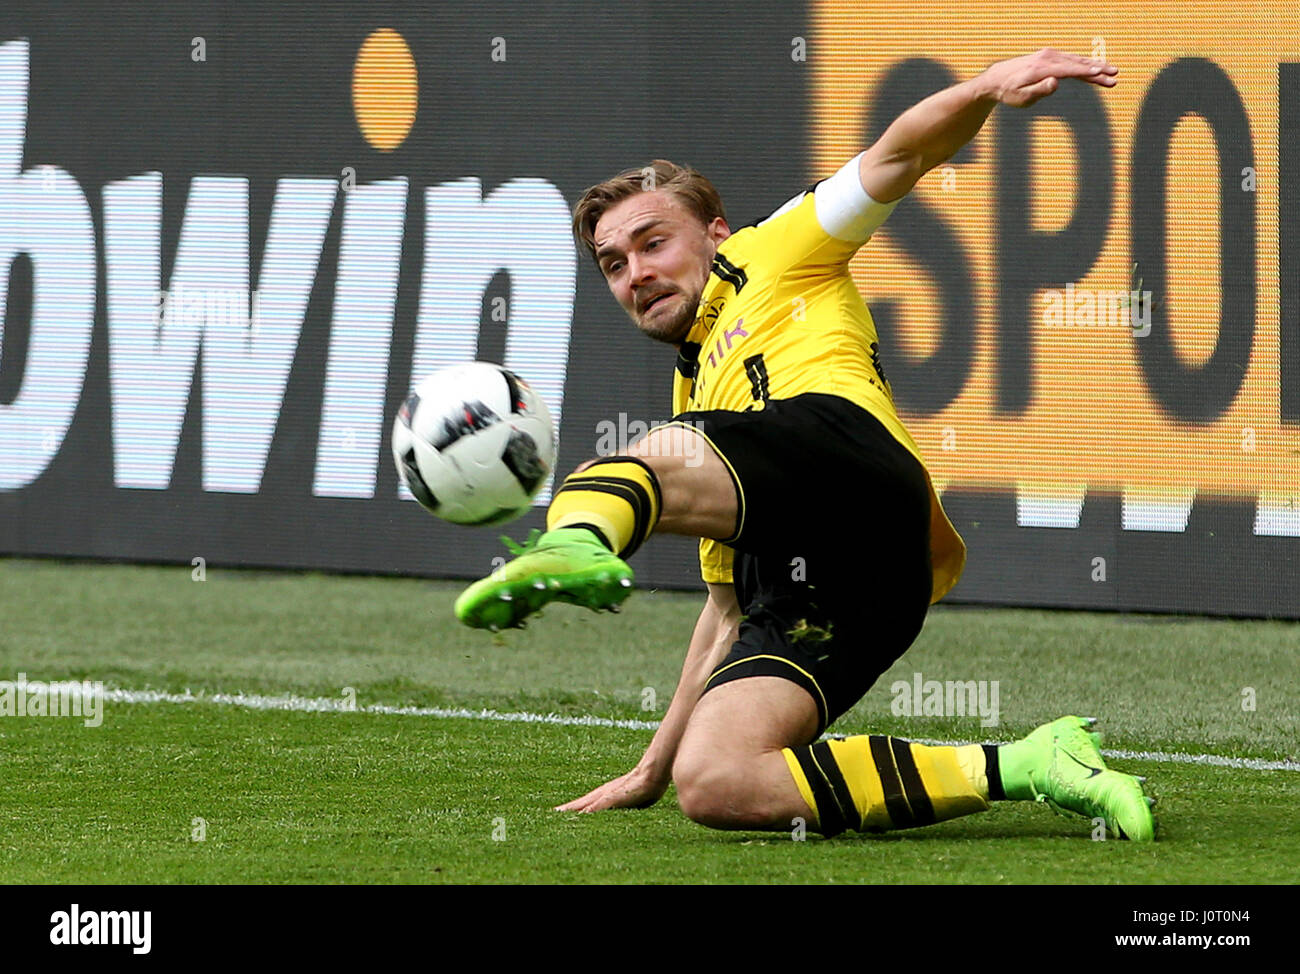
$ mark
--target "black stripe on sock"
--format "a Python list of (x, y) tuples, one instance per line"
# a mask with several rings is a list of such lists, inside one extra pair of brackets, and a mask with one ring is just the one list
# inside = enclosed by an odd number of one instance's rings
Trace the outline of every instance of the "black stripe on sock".
[(620, 553), (620, 557), (628, 557), (647, 540), (653, 527), (651, 520), (653, 510), (650, 495), (638, 481), (630, 478), (624, 478), (611, 475), (587, 482), (625, 488), (631, 492), (635, 499), (633, 506), (634, 521), (632, 538), (625, 550), (626, 554)]
[(598, 479), (593, 477), (576, 481), (571, 477), (554, 493), (558, 494), (568, 491), (586, 490), (610, 494), (625, 499), (633, 510), (635, 520), (639, 522), (645, 517), (645, 508), (648, 502), (648, 497), (643, 489), (637, 484), (617, 478), (602, 478)]
[(857, 831), (862, 831), (862, 821), (847, 783), (828, 742), (823, 741), (812, 745), (814, 756), (828, 779), (844, 819), (849, 827)]
[(894, 757), (909, 805), (912, 810), (918, 826), (935, 823), (935, 815), (930, 798), (927, 793), (910, 749), (910, 741), (889, 737)]
[(813, 757), (811, 748), (805, 746), (792, 749), (809, 784), (817, 807), (818, 827), (822, 835), (829, 838), (844, 832), (846, 825), (830, 786)]
[[(587, 484), (625, 485), (635, 493), (634, 517), (635, 521), (633, 551), (648, 538), (657, 524), (662, 513), (662, 496), (657, 479), (647, 465), (636, 460), (648, 473), (655, 500), (652, 507), (650, 495), (641, 483), (633, 479), (610, 475), (590, 474), (586, 470), (568, 477), (560, 489), (583, 489)], [(610, 460), (624, 461), (632, 458), (606, 458), (606, 462)], [(603, 461), (595, 461), (593, 466)]]
[[(604, 463), (619, 462), (631, 462), (640, 466), (646, 472), (652, 488), (655, 500), (654, 511), (656, 525), (662, 512), (662, 492), (657, 476), (652, 468), (641, 458), (623, 455), (603, 457), (591, 462), (587, 469)], [(656, 526), (652, 524), (651, 530)]]
[(571, 477), (556, 491), (556, 495), (570, 490), (583, 490), (605, 493), (622, 498), (628, 502), (634, 515), (633, 536), (627, 545), (617, 553), (619, 557), (625, 559), (635, 552), (648, 534), (649, 510), (649, 496), (640, 484), (619, 478), (591, 479), (584, 479), (576, 481)]
[(998, 745), (981, 745), (983, 750), (986, 762), (986, 774), (990, 801), (1008, 800), (1001, 783), (998, 752)]
[(904, 790), (896, 770), (888, 736), (869, 735), (869, 740), (872, 757), (881, 781), (887, 811), (894, 828), (908, 828), (915, 824), (914, 816), (906, 800)]
[(583, 522), (564, 525), (565, 530), (581, 528), (592, 532), (603, 545), (612, 552), (613, 548), (612, 542), (607, 538), (602, 530), (594, 524)]

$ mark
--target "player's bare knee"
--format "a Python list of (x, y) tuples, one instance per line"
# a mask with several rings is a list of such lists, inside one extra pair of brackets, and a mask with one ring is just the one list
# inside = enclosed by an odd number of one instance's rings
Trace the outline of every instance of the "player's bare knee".
[(637, 448), (640, 444), (633, 444), (622, 455), (637, 459), (652, 471), (662, 490), (670, 491), (683, 489), (686, 485), (688, 471), (681, 457), (663, 456), (648, 452), (638, 452)]
[(680, 808), (686, 816), (694, 821), (706, 824), (703, 820), (711, 817), (714, 790), (711, 786), (712, 770), (705, 754), (697, 749), (683, 747), (679, 752), (673, 766), (673, 780)]
[(761, 827), (767, 819), (767, 810), (757, 805), (742, 759), (703, 759), (696, 754), (674, 764), (674, 781), (681, 811), (697, 824), (719, 829), (739, 829)]
[(719, 781), (712, 779), (706, 775), (675, 778), (679, 806), (684, 815), (698, 824), (716, 828), (728, 828), (731, 818), (724, 793)]
[(627, 448), (626, 453), (648, 461), (655, 460), (668, 461), (662, 465), (671, 469), (682, 467), (693, 469), (700, 467), (711, 461), (716, 462), (716, 456), (706, 440), (688, 426), (674, 424), (656, 427)]

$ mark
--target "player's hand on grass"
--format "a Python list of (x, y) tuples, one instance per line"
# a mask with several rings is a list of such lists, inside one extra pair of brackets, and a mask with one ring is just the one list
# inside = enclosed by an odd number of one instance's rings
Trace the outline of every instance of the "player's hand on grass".
[(628, 773), (604, 784), (578, 799), (557, 807), (557, 811), (593, 812), (606, 809), (621, 808), (646, 808), (657, 802), (666, 791), (669, 782), (639, 766)]
[(983, 80), (988, 84), (989, 96), (1002, 103), (1016, 107), (1026, 107), (1055, 91), (1061, 79), (1074, 78), (1104, 87), (1113, 87), (1116, 83), (1117, 67), (1100, 58), (1088, 58), (1048, 48), (1044, 48), (1032, 54), (996, 63), (984, 72)]

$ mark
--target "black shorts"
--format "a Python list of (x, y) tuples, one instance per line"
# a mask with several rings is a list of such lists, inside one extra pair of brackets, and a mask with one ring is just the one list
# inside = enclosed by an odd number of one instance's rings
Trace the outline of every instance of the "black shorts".
[(737, 485), (738, 515), (734, 535), (720, 540), (735, 550), (734, 583), (743, 618), (736, 643), (708, 680), (705, 690), (749, 676), (779, 676), (807, 689), (819, 709), (818, 735), (862, 697), (875, 681), (906, 651), (920, 631), (933, 593), (930, 554), (930, 488), (923, 466), (873, 415), (846, 399), (829, 394), (806, 394), (785, 400), (769, 400), (761, 411), (694, 411), (673, 418), (703, 433), (729, 466)]

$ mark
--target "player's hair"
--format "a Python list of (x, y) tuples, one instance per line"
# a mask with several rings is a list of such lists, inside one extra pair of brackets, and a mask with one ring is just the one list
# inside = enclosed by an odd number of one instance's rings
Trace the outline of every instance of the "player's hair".
[(647, 166), (630, 168), (609, 179), (587, 189), (575, 206), (572, 225), (575, 238), (595, 260), (596, 248), (594, 238), (595, 227), (602, 215), (614, 205), (638, 193), (659, 190), (669, 191), (707, 227), (717, 217), (725, 218), (723, 203), (715, 187), (706, 177), (690, 166), (681, 166), (667, 160), (657, 159)]

